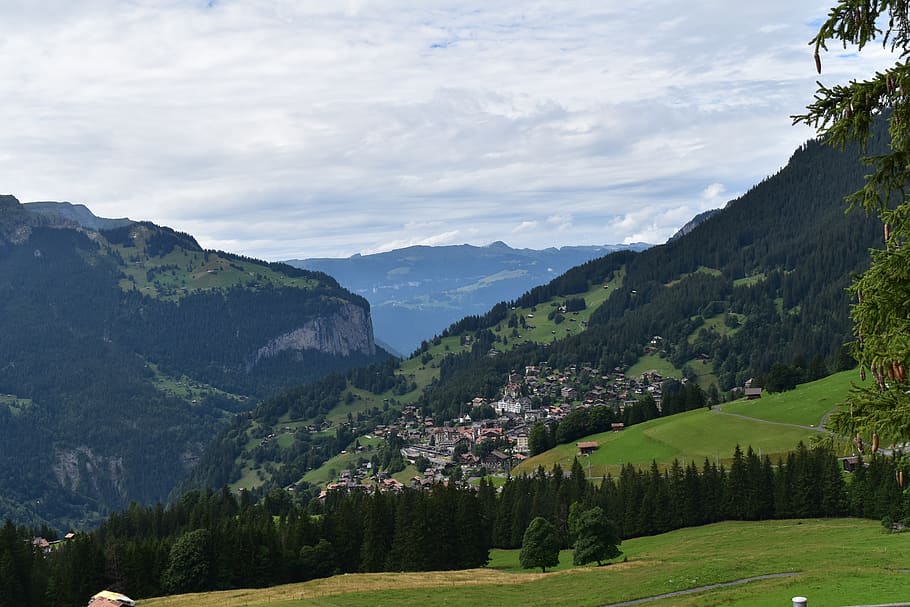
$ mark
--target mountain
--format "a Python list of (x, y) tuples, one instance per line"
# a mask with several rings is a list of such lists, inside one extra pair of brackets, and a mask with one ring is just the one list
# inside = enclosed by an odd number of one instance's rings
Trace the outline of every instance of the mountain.
[(47, 522), (60, 527), (84, 524), (132, 501), (161, 501), (190, 470), (207, 444), (235, 413), (251, 409), (261, 398), (329, 373), (381, 360), (386, 356), (374, 343), (368, 303), (324, 274), (202, 249), (191, 236), (149, 223), (96, 218), (84, 207), (60, 203), (20, 204), (13, 196), (0, 197), (0, 480), (0, 519), (10, 515), (20, 522)]
[(329, 273), (343, 285), (371, 301), (376, 337), (403, 354), (414, 351), (421, 342), (464, 316), (484, 313), (499, 301), (513, 299), (533, 287), (547, 282), (570, 268), (618, 250), (642, 250), (651, 245), (636, 243), (627, 245), (571, 246), (539, 250), (511, 248), (501, 241), (482, 247), (467, 245), (439, 246), (416, 246), (370, 255), (355, 255), (345, 259), (317, 258), (287, 261), (291, 266)]
[(679, 229), (667, 242), (671, 242), (678, 239), (692, 231), (696, 227), (708, 219), (709, 219), (721, 211), (721, 209), (712, 209), (698, 214)]

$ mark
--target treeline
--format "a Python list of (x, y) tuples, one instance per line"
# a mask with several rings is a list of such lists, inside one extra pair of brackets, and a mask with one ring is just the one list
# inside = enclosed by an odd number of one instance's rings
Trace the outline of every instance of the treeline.
[(108, 519), (98, 530), (81, 536), (44, 556), (31, 548), (32, 531), (6, 524), (0, 532), (0, 601), (37, 607), (81, 607), (90, 595), (107, 586), (136, 598), (171, 593), (272, 585), (352, 572), (461, 569), (485, 565), (490, 548), (518, 548), (530, 522), (540, 516), (556, 527), (561, 547), (568, 547), (570, 511), (598, 507), (615, 523), (623, 539), (720, 521), (851, 516), (900, 521), (910, 517), (910, 501), (898, 483), (901, 459), (873, 455), (846, 483), (838, 459), (828, 451), (800, 446), (784, 460), (775, 462), (737, 446), (729, 467), (706, 460), (702, 464), (674, 462), (664, 470), (653, 463), (648, 470), (625, 465), (618, 476), (591, 483), (578, 459), (567, 474), (560, 467), (510, 479), (498, 494), (486, 480), (476, 488), (440, 483), (427, 492), (405, 490), (401, 493), (329, 494), (324, 501), (276, 489), (254, 505), (247, 492), (238, 497), (227, 490), (189, 493), (170, 506), (141, 507), (135, 504)]

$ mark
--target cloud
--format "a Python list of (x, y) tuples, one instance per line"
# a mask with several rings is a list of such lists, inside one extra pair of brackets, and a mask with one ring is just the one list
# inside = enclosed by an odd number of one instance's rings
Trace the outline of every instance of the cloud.
[(724, 185), (720, 183), (712, 183), (705, 188), (702, 192), (702, 198), (706, 200), (708, 203), (713, 204), (720, 200), (726, 191), (726, 189)]
[[(599, 244), (647, 237), (658, 243), (709, 203), (719, 207), (725, 191), (742, 191), (778, 169), (811, 132), (791, 125), (790, 117), (811, 100), (816, 78), (809, 41), (827, 2), (686, 3), (593, 4), (573, 1), (396, 3), (194, 2), (90, 0), (76, 3), (58, 0), (47, 3), (8, 3), (1, 7), (0, 86), (11, 93), (0, 98), (0, 185), (23, 200), (68, 200), (87, 204), (98, 215), (147, 219), (196, 234), (203, 244), (270, 259), (349, 254), (408, 244), (466, 242), (483, 244), (508, 237), (513, 247)], [(890, 62), (883, 50), (869, 47), (857, 58), (823, 57), (825, 83), (831, 85)]]
[(530, 232), (536, 230), (537, 226), (539, 225), (539, 221), (522, 221), (519, 225), (515, 226), (511, 231), (512, 234), (519, 234), (523, 232)]

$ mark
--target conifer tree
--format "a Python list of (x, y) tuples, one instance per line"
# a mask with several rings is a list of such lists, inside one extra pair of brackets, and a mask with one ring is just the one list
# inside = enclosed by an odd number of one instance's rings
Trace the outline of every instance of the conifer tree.
[(810, 44), (814, 45), (816, 69), (822, 73), (822, 54), (830, 41), (862, 51), (867, 44), (879, 42), (898, 57), (895, 65), (864, 80), (853, 80), (848, 84), (828, 87), (820, 83), (814, 101), (808, 106), (805, 114), (794, 116), (794, 122), (812, 125), (828, 143), (840, 147), (856, 142), (865, 148), (876, 121), (887, 120), (891, 147), (886, 153), (866, 159), (872, 170), (864, 187), (848, 198), (851, 206), (860, 206), (868, 213), (877, 214), (884, 224), (883, 235), (884, 248), (873, 252), (871, 267), (855, 281), (850, 289), (856, 300), (851, 314), (854, 324), (853, 354), (859, 363), (863, 376), (868, 371), (874, 379), (873, 386), (853, 389), (849, 408), (829, 418), (839, 433), (864, 436), (868, 445), (874, 433), (890, 439), (910, 440), (910, 400), (906, 370), (910, 361), (910, 316), (907, 303), (910, 299), (910, 203), (906, 200), (910, 181), (910, 2), (906, 0), (838, 0)]

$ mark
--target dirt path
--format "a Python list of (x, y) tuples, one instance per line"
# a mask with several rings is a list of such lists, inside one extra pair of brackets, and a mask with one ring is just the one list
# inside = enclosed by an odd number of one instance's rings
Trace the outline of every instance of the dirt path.
[(760, 580), (791, 577), (798, 575), (798, 572), (789, 572), (787, 573), (781, 573), (761, 575), (727, 582), (723, 582), (699, 587), (667, 593), (650, 597), (643, 598), (622, 602), (609, 604), (601, 607), (623, 607), (641, 604), (657, 600), (678, 596), (697, 593), (724, 587), (744, 584)]
[(824, 427), (824, 423), (833, 409), (824, 415), (817, 426), (813, 426), (767, 420), (738, 413), (734, 413), (721, 410), (719, 407), (714, 407), (710, 410), (718, 414), (733, 416), (753, 421), (764, 422), (764, 423), (804, 429), (812, 431), (816, 431), (830, 434), (831, 432)]

